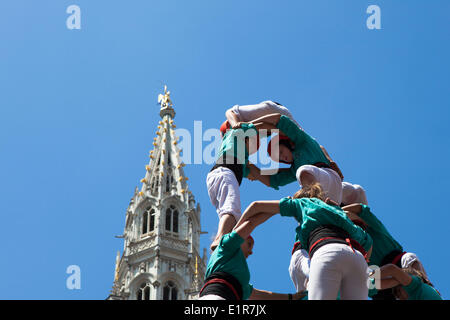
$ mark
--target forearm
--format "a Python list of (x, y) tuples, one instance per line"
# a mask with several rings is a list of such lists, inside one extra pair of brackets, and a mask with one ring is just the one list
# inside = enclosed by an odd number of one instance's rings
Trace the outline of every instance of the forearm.
[(380, 286), (379, 290), (383, 290), (393, 288), (401, 284), (400, 283), (400, 282), (393, 278), (389, 278), (391, 279), (381, 279), (380, 282)]
[(270, 124), (276, 127), (280, 119), (281, 115), (282, 114), (276, 113), (267, 115), (264, 116), (253, 120), (249, 123), (253, 123), (253, 124), (262, 122), (265, 123)]
[(380, 277), (382, 280), (385, 279), (389, 279), (391, 278), (399, 282), (399, 284), (405, 286), (411, 283), (412, 279), (410, 275), (409, 275), (400, 268), (393, 264), (389, 264), (382, 266), (380, 269)]
[(348, 211), (357, 215), (359, 215), (361, 212), (362, 208), (361, 204), (352, 204), (342, 207), (342, 210), (347, 211)]
[(258, 214), (265, 213), (273, 215), (279, 212), (279, 202), (280, 201), (277, 200), (273, 201), (256, 201), (251, 203), (246, 209), (237, 223), (235, 228), (247, 221), (258, 215)]
[(259, 168), (252, 164), (249, 164), (250, 172), (254, 179), (258, 180), (265, 185), (269, 187), (270, 187), (270, 175), (265, 175), (263, 170), (262, 172)]

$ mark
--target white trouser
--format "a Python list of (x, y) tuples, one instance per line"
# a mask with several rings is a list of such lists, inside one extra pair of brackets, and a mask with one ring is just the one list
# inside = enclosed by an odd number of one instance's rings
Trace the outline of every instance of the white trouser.
[(305, 186), (302, 182), (302, 173), (304, 172), (308, 173), (313, 176), (315, 181), (321, 185), (326, 197), (327, 197), (334, 201), (340, 205), (342, 198), (342, 181), (340, 177), (337, 172), (331, 169), (327, 168), (321, 168), (311, 165), (303, 165), (297, 169), (296, 176), (298, 181), (301, 186)]
[(344, 205), (348, 205), (356, 203), (361, 203), (366, 205), (368, 204), (365, 190), (359, 185), (346, 182), (342, 182), (342, 202)]
[(294, 252), (291, 257), (289, 268), (289, 273), (292, 281), (296, 289), (296, 292), (300, 292), (306, 290), (309, 276), (310, 266), (310, 261), (309, 256), (307, 250), (301, 249)]
[(223, 167), (219, 167), (208, 173), (206, 181), (208, 193), (211, 202), (215, 207), (220, 219), (225, 214), (232, 214), (238, 222), (241, 216), (241, 205), (239, 184), (234, 173), (230, 169)]
[(353, 251), (347, 244), (330, 243), (321, 247), (316, 251), (311, 259), (308, 287), (308, 300), (336, 300), (339, 291), (341, 300), (367, 300), (368, 296), (367, 277), (367, 272), (368, 266), (362, 254), (358, 250)]
[(208, 294), (198, 298), (198, 300), (226, 300), (226, 299), (218, 295), (212, 294)]

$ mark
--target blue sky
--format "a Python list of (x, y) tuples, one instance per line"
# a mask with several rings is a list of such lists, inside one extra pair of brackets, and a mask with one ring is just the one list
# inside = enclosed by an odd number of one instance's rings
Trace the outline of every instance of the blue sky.
[[(324, 145), (341, 168), (346, 180), (364, 186), (370, 206), (404, 248), (419, 255), (432, 281), (446, 299), (450, 296), (450, 282), (446, 273), (450, 259), (447, 248), (450, 219), (447, 202), (450, 174), (445, 165), (450, 155), (448, 125), (450, 118), (449, 80), (450, 30), (448, 15), (450, 3), (444, 0), (424, 1), (233, 1), (92, 1), (10, 0), (0, 2), (0, 156), (1, 273), (0, 299), (105, 299), (112, 285), (116, 252), (124, 247), (122, 240), (113, 237), (123, 233), (126, 207), (144, 172), (159, 117), (156, 99), (164, 84), (168, 85), (177, 114), (175, 120), (177, 127), (193, 130), (194, 121), (203, 121), (203, 129), (218, 127), (224, 119), (225, 110), (235, 104), (250, 104), (271, 98), (287, 106), (304, 129)], [(275, 217), (256, 230), (254, 254), (248, 260), (255, 288), (282, 292), (294, 292), (287, 270), (296, 222), (287, 218)], [(201, 207), (203, 229), (210, 232), (201, 239), (202, 246), (207, 247), (219, 221), (206, 193), (205, 178), (211, 166), (204, 164), (186, 166), (189, 185)], [(295, 183), (275, 191), (257, 182), (243, 181), (242, 208), (253, 201), (279, 199), (298, 191)], [(372, 4), (381, 7), (381, 31), (366, 28), (367, 7)], [(66, 8), (74, 3), (81, 8), (81, 30), (68, 30)], [(66, 268), (74, 264), (81, 267), (81, 290), (68, 290)]]

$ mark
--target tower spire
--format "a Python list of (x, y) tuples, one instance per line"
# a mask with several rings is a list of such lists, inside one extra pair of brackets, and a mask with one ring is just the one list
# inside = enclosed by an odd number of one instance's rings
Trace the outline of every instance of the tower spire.
[(174, 119), (175, 113), (169, 91), (164, 85), (164, 94), (158, 94), (158, 100), (161, 119), (158, 123), (156, 134), (153, 140), (153, 148), (149, 155), (150, 160), (145, 167), (145, 174), (141, 180), (141, 186), (134, 195), (127, 210), (124, 235), (124, 251), (121, 259), (116, 258), (115, 280), (113, 289), (114, 294), (109, 297), (116, 299), (194, 299), (198, 294), (199, 282), (203, 279), (206, 268), (204, 259), (199, 259), (201, 226), (200, 221), (200, 208), (193, 195), (188, 189), (187, 178), (184, 173), (184, 164), (181, 159), (175, 129)]

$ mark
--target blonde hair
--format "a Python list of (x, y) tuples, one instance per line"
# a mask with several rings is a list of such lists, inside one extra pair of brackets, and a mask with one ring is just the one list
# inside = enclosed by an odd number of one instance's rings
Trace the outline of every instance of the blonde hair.
[(295, 199), (304, 198), (317, 198), (323, 201), (325, 201), (325, 195), (322, 186), (318, 183), (317, 182), (310, 185), (306, 186), (305, 186), (294, 194), (293, 198)]

